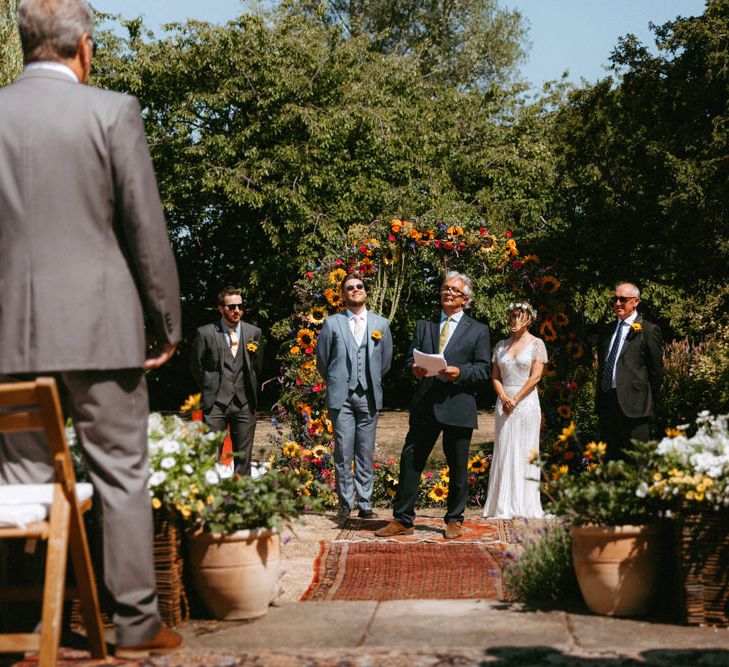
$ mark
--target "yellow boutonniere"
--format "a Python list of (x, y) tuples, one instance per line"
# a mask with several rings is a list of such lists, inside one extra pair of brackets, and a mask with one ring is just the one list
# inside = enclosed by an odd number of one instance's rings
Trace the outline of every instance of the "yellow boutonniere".
[(640, 333), (642, 331), (642, 327), (640, 323), (636, 322), (634, 322), (630, 325), (632, 330), (632, 331), (636, 333)]
[(379, 330), (374, 330), (371, 335), (371, 337), (374, 341), (378, 341), (381, 340), (382, 336), (382, 332)]
[(254, 353), (257, 351), (258, 347), (258, 343), (255, 341), (249, 341), (251, 342), (247, 343), (246, 348), (250, 353)]

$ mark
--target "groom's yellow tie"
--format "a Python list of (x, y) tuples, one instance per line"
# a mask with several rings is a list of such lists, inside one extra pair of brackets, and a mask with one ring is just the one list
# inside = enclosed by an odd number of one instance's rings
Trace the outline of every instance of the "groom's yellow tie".
[(448, 337), (450, 326), (451, 319), (452, 318), (448, 317), (443, 325), (440, 333), (439, 342), (439, 353), (442, 353), (446, 344)]

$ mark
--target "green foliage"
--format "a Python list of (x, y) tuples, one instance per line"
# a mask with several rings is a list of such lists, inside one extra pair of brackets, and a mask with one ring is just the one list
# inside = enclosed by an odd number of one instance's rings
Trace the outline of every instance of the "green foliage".
[(514, 559), (504, 572), (504, 582), (505, 592), (508, 598), (539, 605), (544, 604), (564, 603), (571, 599), (579, 600), (580, 596), (572, 561), (572, 540), (568, 527), (561, 523), (547, 524), (536, 536), (526, 541), (521, 552), (514, 554)]
[(524, 57), (525, 27), (518, 11), (501, 8), (495, 0), (441, 0), (425, 3), (420, 0), (345, 0), (289, 0), (281, 3), (285, 10), (295, 14), (302, 14), (329, 26), (337, 26), (348, 37), (366, 37), (371, 49), (384, 54), (392, 54), (415, 58), (422, 75), (450, 85), (463, 86), (485, 86), (496, 83), (503, 83), (513, 76), (517, 65)]
[(665, 504), (655, 497), (638, 497), (637, 490), (651, 479), (652, 471), (648, 462), (656, 443), (634, 443), (635, 450), (631, 454), (633, 461), (602, 461), (603, 452), (594, 447), (594, 461), (575, 473), (566, 469), (550, 474), (543, 488), (548, 500), (545, 509), (559, 517), (563, 517), (569, 525), (581, 525), (592, 524), (610, 526), (629, 524), (638, 525), (657, 521), (665, 508)]
[(596, 84), (573, 91), (554, 117), (554, 149), (557, 156), (558, 187), (549, 217), (554, 221), (554, 232), (542, 240), (543, 247), (558, 247), (565, 279), (576, 288), (587, 322), (597, 322), (609, 313), (609, 304), (601, 299), (601, 292), (622, 278), (637, 281), (646, 291), (645, 313), (664, 322), (680, 334), (701, 333), (685, 318), (687, 302), (694, 308), (727, 285), (729, 274), (729, 229), (726, 215), (729, 136), (728, 86), (729, 50), (725, 37), (729, 28), (729, 1), (709, 0), (704, 16), (677, 19), (655, 29), (658, 53), (654, 56), (631, 36), (621, 40), (612, 56), (614, 75)]
[(17, 28), (17, 7), (20, 0), (0, 0), (0, 87), (7, 85), (17, 78), (22, 71), (23, 61), (19, 34)]

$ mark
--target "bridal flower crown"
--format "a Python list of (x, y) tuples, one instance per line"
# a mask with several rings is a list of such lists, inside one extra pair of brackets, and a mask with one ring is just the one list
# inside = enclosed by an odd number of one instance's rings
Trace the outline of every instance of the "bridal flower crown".
[(521, 302), (510, 302), (507, 308), (507, 312), (517, 309), (525, 311), (529, 313), (533, 319), (536, 319), (537, 315), (535, 310), (530, 304)]

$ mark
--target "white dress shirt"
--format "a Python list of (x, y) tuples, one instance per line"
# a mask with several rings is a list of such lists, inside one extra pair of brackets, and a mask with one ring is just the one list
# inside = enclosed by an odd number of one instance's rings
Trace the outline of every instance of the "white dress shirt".
[(616, 377), (617, 359), (619, 359), (627, 334), (631, 330), (630, 326), (634, 322), (638, 315), (638, 311), (635, 311), (623, 321), (628, 326), (622, 326), (618, 329), (618, 322), (615, 323), (615, 330), (611, 338), (610, 344), (607, 349), (611, 349), (616, 335), (619, 331), (621, 338), (616, 357), (616, 362), (613, 367), (613, 371), (611, 384), (612, 388), (616, 388)]
[[(365, 307), (360, 313), (356, 314), (347, 309), (346, 313), (347, 313), (349, 327), (352, 334), (358, 347), (362, 344), (363, 339), (367, 329), (367, 311)], [(361, 323), (361, 329), (359, 337), (355, 334), (356, 323), (358, 319)]]

